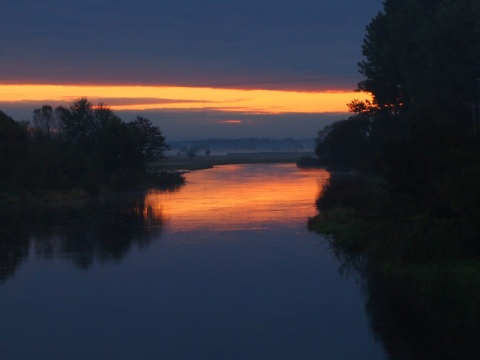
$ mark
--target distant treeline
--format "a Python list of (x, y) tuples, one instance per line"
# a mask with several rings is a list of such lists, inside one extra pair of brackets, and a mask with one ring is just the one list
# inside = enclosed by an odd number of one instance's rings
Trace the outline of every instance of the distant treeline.
[(255, 138), (242, 138), (238, 139), (210, 139), (191, 141), (174, 141), (170, 142), (171, 149), (180, 152), (186, 149), (196, 149), (199, 153), (207, 151), (211, 153), (244, 152), (273, 151), (313, 151), (315, 144), (314, 139), (295, 139), (291, 138), (281, 139)]
[(111, 189), (125, 189), (137, 186), (148, 179), (148, 163), (163, 156), (164, 151), (169, 148), (160, 129), (152, 125), (151, 121), (139, 116), (127, 123), (122, 120), (107, 106), (101, 103), (95, 106), (86, 99), (82, 98), (74, 102), (68, 107), (58, 107), (54, 110), (49, 104), (34, 110), (31, 122), (17, 122), (0, 110), (0, 195), (5, 198), (12, 194), (42, 194), (53, 190), (61, 192), (76, 190), (90, 194), (94, 194)]

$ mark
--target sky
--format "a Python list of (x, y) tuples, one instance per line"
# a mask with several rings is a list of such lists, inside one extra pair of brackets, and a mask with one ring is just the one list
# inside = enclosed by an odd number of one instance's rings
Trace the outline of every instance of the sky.
[(352, 92), (361, 78), (356, 64), (361, 60), (361, 47), (367, 24), (382, 8), (382, 0), (205, 0), (201, 1), (187, 0), (16, 0), (1, 2), (0, 43), (0, 109), (18, 120), (29, 120), (34, 108), (47, 104), (54, 106), (67, 105), (81, 97), (86, 97), (95, 103), (104, 102), (127, 122), (137, 115), (145, 116), (162, 129), (167, 139), (234, 138), (242, 137), (303, 138), (313, 137), (325, 124), (347, 117), (347, 102), (367, 95)]

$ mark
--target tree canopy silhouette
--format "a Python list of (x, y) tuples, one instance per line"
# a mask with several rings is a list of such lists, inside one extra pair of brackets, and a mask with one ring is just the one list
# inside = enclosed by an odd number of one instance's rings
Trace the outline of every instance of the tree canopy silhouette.
[(161, 158), (168, 145), (160, 129), (147, 118), (139, 117), (128, 123), (119, 118), (108, 106), (102, 103), (94, 105), (87, 98), (80, 98), (67, 107), (58, 107), (54, 110), (49, 104), (33, 110), (33, 126), (29, 129), (23, 124), (17, 122), (0, 111), (0, 190), (25, 190), (37, 192), (54, 189), (58, 190), (81, 189), (91, 193), (96, 193), (102, 188), (128, 188), (142, 181), (147, 177), (148, 163)]
[[(385, 0), (383, 11), (376, 15), (368, 26), (362, 50), (364, 58), (359, 64), (359, 70), (366, 77), (358, 85), (358, 90), (372, 93), (372, 101), (354, 101), (349, 105), (354, 114), (348, 119), (333, 124), (320, 132), (317, 141), (317, 154), (330, 166), (346, 166), (374, 176), (387, 191), (388, 199), (385, 203), (394, 203), (397, 208), (402, 206), (409, 225), (402, 229), (406, 234), (400, 246), (411, 249), (406, 240), (416, 238), (412, 245), (412, 253), (430, 254), (424, 258), (439, 256), (460, 257), (474, 257), (480, 255), (480, 226), (478, 222), (480, 215), (480, 191), (477, 185), (480, 181), (480, 5), (477, 0)], [(402, 227), (394, 217), (384, 222)], [(431, 246), (435, 242), (444, 245)]]
[[(354, 115), (347, 130), (347, 124), (336, 126), (326, 138), (324, 133), (317, 139), (321, 152), (331, 157), (353, 144), (345, 137), (337, 136), (341, 127), (345, 134), (349, 132), (355, 133), (359, 122), (369, 122), (364, 141), (357, 146), (357, 152), (364, 154), (355, 167), (376, 171), (384, 177), (392, 191), (412, 196), (420, 200), (433, 199), (438, 191), (439, 179), (444, 179), (460, 172), (459, 163), (463, 167), (471, 167), (473, 159), (478, 158), (480, 114), (480, 6), (477, 0), (426, 0), (410, 1), (388, 0), (384, 2), (384, 9), (374, 17), (368, 26), (362, 49), (364, 58), (359, 64), (359, 71), (366, 78), (358, 84), (358, 90), (372, 93), (372, 101), (353, 101), (349, 106)], [(330, 147), (330, 151), (321, 148)]]
[[(476, 0), (385, 0), (383, 11), (377, 14), (368, 26), (362, 49), (364, 58), (359, 64), (359, 70), (365, 78), (358, 85), (358, 90), (372, 93), (372, 101), (354, 100), (349, 106), (354, 115), (319, 132), (317, 140), (317, 154), (332, 166), (346, 164), (367, 176), (349, 177), (332, 175), (330, 182), (317, 200), (318, 215), (308, 222), (312, 229), (332, 235), (332, 248), (367, 276), (368, 281), (382, 279), (382, 287), (368, 289), (374, 301), (381, 300), (383, 315), (392, 316), (390, 310), (399, 306), (401, 325), (405, 318), (404, 308), (410, 308), (422, 316), (409, 321), (416, 326), (425, 320), (433, 329), (441, 329), (439, 338), (449, 340), (439, 353), (438, 340), (432, 353), (450, 357), (478, 357), (479, 312), (480, 238), (480, 130), (480, 2)], [(422, 359), (426, 357), (425, 345), (418, 336), (413, 339)], [(388, 346), (391, 333), (385, 332)], [(387, 297), (374, 297), (390, 293)]]

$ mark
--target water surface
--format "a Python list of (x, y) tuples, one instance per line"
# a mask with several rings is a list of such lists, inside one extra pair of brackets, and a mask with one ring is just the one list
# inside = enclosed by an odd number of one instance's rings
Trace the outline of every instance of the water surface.
[(151, 192), (70, 207), (59, 207), (48, 210), (29, 209), (16, 213), (11, 211), (2, 215), (0, 271), (0, 353), (3, 359), (386, 359), (383, 350), (370, 331), (361, 290), (354, 278), (346, 278), (337, 271), (339, 265), (321, 237), (306, 230), (306, 219), (315, 213), (314, 202), (329, 174), (322, 170), (298, 170), (295, 165), (232, 165), (188, 173), (186, 185), (176, 192)]

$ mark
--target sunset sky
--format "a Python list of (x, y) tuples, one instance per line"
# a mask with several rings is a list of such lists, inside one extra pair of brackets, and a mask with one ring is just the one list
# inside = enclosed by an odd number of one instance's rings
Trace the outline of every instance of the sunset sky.
[(103, 102), (110, 106), (126, 121), (138, 115), (146, 116), (162, 129), (168, 139), (259, 137), (283, 138), (288, 137), (312, 137), (327, 123), (345, 117), (347, 102), (365, 95), (352, 92), (360, 78), (356, 63), (361, 60), (361, 46), (366, 26), (383, 5), (381, 0), (342, 0), (330, 1), (308, 0), (207, 0), (199, 2), (191, 0), (158, 1), (148, 0), (17, 0), (1, 4), (2, 20), (0, 25), (0, 109), (18, 120), (30, 120), (33, 109), (44, 104), (67, 105), (79, 97), (87, 97), (95, 103)]

